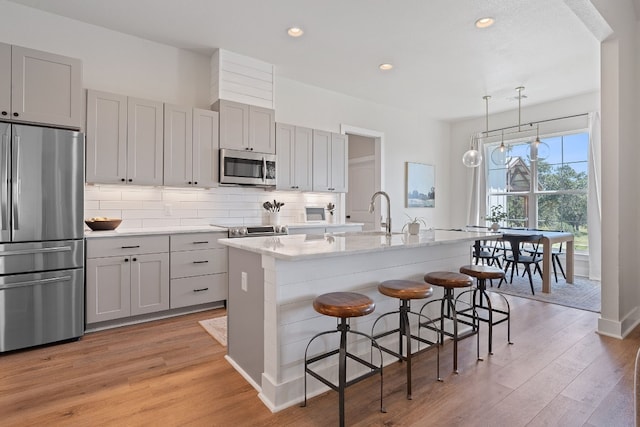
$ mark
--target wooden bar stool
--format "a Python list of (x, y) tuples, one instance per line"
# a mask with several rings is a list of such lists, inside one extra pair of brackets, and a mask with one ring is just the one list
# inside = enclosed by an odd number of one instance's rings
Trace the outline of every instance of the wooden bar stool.
[[(429, 318), (416, 312), (412, 312), (410, 308), (410, 302), (414, 299), (424, 299), (430, 297), (433, 293), (431, 286), (425, 283), (406, 280), (391, 280), (383, 282), (378, 285), (378, 289), (381, 294), (400, 300), (399, 310), (386, 313), (380, 316), (374, 323), (372, 329), (372, 337), (377, 340), (386, 336), (398, 333), (398, 350), (397, 352), (382, 345), (380, 345), (381, 350), (398, 358), (400, 362), (406, 361), (407, 387), (407, 399), (412, 399), (411, 372), (411, 368), (412, 356), (434, 347), (426, 347), (412, 354), (412, 339), (435, 347), (437, 351), (437, 380), (441, 381), (439, 369), (439, 333), (434, 341), (411, 334), (411, 326), (408, 315), (412, 314), (418, 317), (418, 322), (422, 321), (434, 324)], [(374, 333), (377, 323), (387, 316), (396, 314), (399, 313), (399, 326), (395, 329), (376, 334)], [(406, 355), (403, 351), (403, 336), (406, 340)]]
[[(454, 345), (453, 358), (453, 371), (458, 374), (457, 360), (458, 356), (458, 341), (473, 335), (477, 335), (477, 356), (478, 360), (482, 360), (479, 355), (479, 334), (478, 336), (479, 325), (477, 314), (472, 306), (472, 313), (476, 314), (471, 318), (471, 322), (464, 320), (458, 318), (456, 304), (459, 303), (470, 305), (455, 299), (454, 291), (457, 289), (468, 288), (472, 286), (473, 282), (469, 276), (460, 273), (452, 272), (437, 271), (425, 274), (424, 278), (425, 282), (433, 285), (442, 287), (444, 290), (443, 298), (432, 300), (423, 305), (420, 311), (420, 314), (433, 303), (440, 302), (440, 312), (439, 317), (433, 319), (434, 322), (440, 322), (440, 332), (441, 344), (443, 344), (445, 335), (451, 337)], [(458, 333), (459, 323), (471, 326), (471, 329), (462, 334)], [(449, 332), (445, 329), (444, 320), (451, 320), (453, 324), (453, 331)], [(434, 330), (434, 326), (426, 322), (421, 322), (419, 327), (424, 327), (428, 329)]]
[[(380, 411), (384, 413), (383, 402), (382, 351), (376, 342), (370, 335), (350, 329), (348, 318), (368, 315), (375, 310), (375, 302), (365, 295), (352, 292), (334, 292), (321, 295), (314, 299), (313, 306), (318, 313), (338, 318), (337, 329), (316, 334), (309, 342), (305, 350), (304, 401), (302, 407), (306, 406), (307, 400), (307, 373), (339, 393), (339, 412), (340, 426), (344, 427), (344, 394), (347, 387), (374, 375), (380, 373)], [(373, 346), (377, 347), (380, 354), (380, 365), (377, 366), (347, 351), (347, 333), (359, 335), (371, 340)], [(316, 338), (330, 333), (340, 333), (340, 343), (339, 348), (310, 358), (307, 357), (309, 347)], [(311, 369), (308, 365), (338, 354), (339, 363), (338, 384), (336, 385)], [(371, 370), (347, 382), (346, 376), (346, 370), (347, 358), (357, 362)]]
[[(488, 317), (478, 316), (478, 320), (488, 323), (488, 348), (489, 354), (493, 354), (492, 349), (493, 326), (507, 321), (508, 344), (513, 344), (510, 339), (510, 306), (508, 300), (504, 295), (497, 293), (492, 293), (501, 297), (506, 305), (506, 311), (495, 308), (492, 305), (491, 298), (487, 292), (486, 281), (494, 279), (504, 279), (505, 275), (504, 271), (499, 268), (489, 266), (477, 265), (465, 265), (460, 268), (460, 273), (473, 277), (477, 279), (477, 286), (475, 289), (462, 292), (457, 298), (459, 299), (463, 295), (470, 292), (472, 293), (472, 307), (477, 315), (484, 313)], [(473, 315), (471, 308), (459, 311), (457, 316), (462, 316), (469, 317)], [(498, 314), (497, 318), (494, 318), (494, 314)]]

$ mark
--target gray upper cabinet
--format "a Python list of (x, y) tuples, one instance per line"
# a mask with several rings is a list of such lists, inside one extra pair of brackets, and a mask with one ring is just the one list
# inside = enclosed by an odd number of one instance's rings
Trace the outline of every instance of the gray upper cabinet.
[(348, 157), (348, 153), (347, 136), (320, 130), (313, 130), (313, 191), (347, 192), (348, 184), (347, 177), (348, 171), (347, 167)]
[(0, 117), (15, 121), (47, 124), (80, 129), (82, 122), (82, 67), (81, 60), (21, 47), (0, 44)]
[(219, 114), (213, 111), (200, 109), (194, 109), (193, 116), (193, 185), (199, 187), (213, 187), (218, 185), (219, 151)]
[(276, 126), (277, 163), (278, 167), (276, 189), (285, 190), (312, 191), (312, 171), (313, 163), (312, 159), (313, 153), (313, 130), (309, 128), (300, 127), (279, 123)]
[(184, 107), (168, 104), (164, 104), (164, 185), (170, 185), (185, 186), (193, 184), (192, 169), (193, 171), (193, 108), (189, 107)]
[(88, 90), (87, 97), (86, 156), (86, 182), (91, 183), (118, 184), (126, 182), (127, 174), (127, 100), (126, 96), (92, 90)]
[(163, 185), (163, 104), (159, 102), (129, 97), (127, 115), (127, 182), (139, 185)]
[(218, 184), (218, 112), (165, 104), (164, 129), (164, 185), (196, 187), (212, 187)]
[(274, 110), (226, 100), (219, 100), (211, 107), (220, 113), (219, 143), (221, 148), (252, 151), (275, 154), (275, 114)]
[(87, 90), (87, 119), (86, 182), (91, 183), (113, 183), (141, 185), (163, 185), (163, 103), (139, 99), (109, 93)]

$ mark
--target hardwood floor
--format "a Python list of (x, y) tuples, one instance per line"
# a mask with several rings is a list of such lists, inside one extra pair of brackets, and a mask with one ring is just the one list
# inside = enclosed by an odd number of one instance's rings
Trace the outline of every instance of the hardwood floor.
[[(224, 315), (224, 310), (215, 310), (155, 322), (92, 333), (75, 342), (0, 355), (0, 424), (4, 426), (62, 425), (261, 426), (318, 426), (337, 425), (337, 393), (329, 392), (310, 400), (306, 408), (295, 407), (273, 414), (259, 400), (256, 392), (224, 359), (225, 350), (198, 325), (198, 320)], [(494, 354), (481, 362), (475, 361), (475, 337), (460, 342), (459, 375), (452, 374), (452, 345), (445, 345), (441, 352), (443, 384), (435, 381), (435, 351), (425, 352), (414, 359), (413, 401), (405, 398), (404, 365), (395, 363), (384, 369), (385, 415), (378, 411), (378, 376), (372, 377), (346, 390), (346, 419), (349, 426), (633, 426), (633, 374), (635, 355), (640, 343), (640, 327), (622, 341), (595, 334), (598, 314), (510, 296), (513, 312), (512, 347), (506, 344), (506, 324), (494, 328)], [(481, 334), (481, 352), (486, 352), (486, 336)]]

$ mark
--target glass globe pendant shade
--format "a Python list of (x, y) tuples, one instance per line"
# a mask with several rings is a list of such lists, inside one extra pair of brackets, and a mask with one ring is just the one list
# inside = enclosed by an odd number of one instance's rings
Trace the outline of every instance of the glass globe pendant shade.
[(493, 164), (498, 165), (505, 165), (510, 159), (510, 150), (508, 146), (505, 146), (504, 142), (502, 142), (501, 145), (492, 150), (491, 155), (491, 160)]
[(544, 160), (548, 157), (550, 153), (550, 149), (548, 145), (544, 142), (543, 142), (537, 137), (535, 141), (531, 143), (530, 154), (530, 161)]
[(477, 167), (481, 164), (483, 157), (479, 151), (472, 148), (464, 153), (462, 160), (463, 164), (467, 167), (472, 168)]

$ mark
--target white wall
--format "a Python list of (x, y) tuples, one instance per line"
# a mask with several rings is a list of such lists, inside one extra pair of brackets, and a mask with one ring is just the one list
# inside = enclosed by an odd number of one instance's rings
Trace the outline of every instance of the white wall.
[(613, 30), (613, 34), (601, 43), (602, 143), (602, 304), (602, 310), (598, 325), (598, 332), (618, 337), (625, 337), (640, 321), (640, 295), (637, 266), (638, 260), (640, 231), (638, 227), (638, 218), (640, 191), (637, 184), (640, 173), (637, 166), (640, 150), (637, 143), (639, 110), (638, 101), (639, 89), (637, 82), (640, 42), (638, 33), (639, 25), (633, 3), (628, 0), (622, 0), (615, 3), (603, 0), (591, 0)]
[[(446, 226), (449, 222), (450, 183), (449, 176), (450, 152), (449, 145), (450, 131), (447, 123), (426, 118), (414, 113), (368, 102), (277, 76), (276, 81), (276, 121), (336, 132), (340, 132), (340, 125), (343, 124), (384, 133), (383, 160), (383, 189), (389, 193), (391, 199), (393, 226), (394, 231), (401, 230), (406, 218), (404, 214), (424, 217), (429, 225), (436, 227)], [(436, 208), (404, 208), (405, 180), (405, 165), (407, 161), (436, 165)]]
[(0, 0), (0, 42), (22, 46), (78, 58), (83, 61), (83, 87), (107, 91), (182, 105), (190, 105), (208, 109), (210, 57), (205, 56), (120, 33), (19, 5), (4, 0)]

